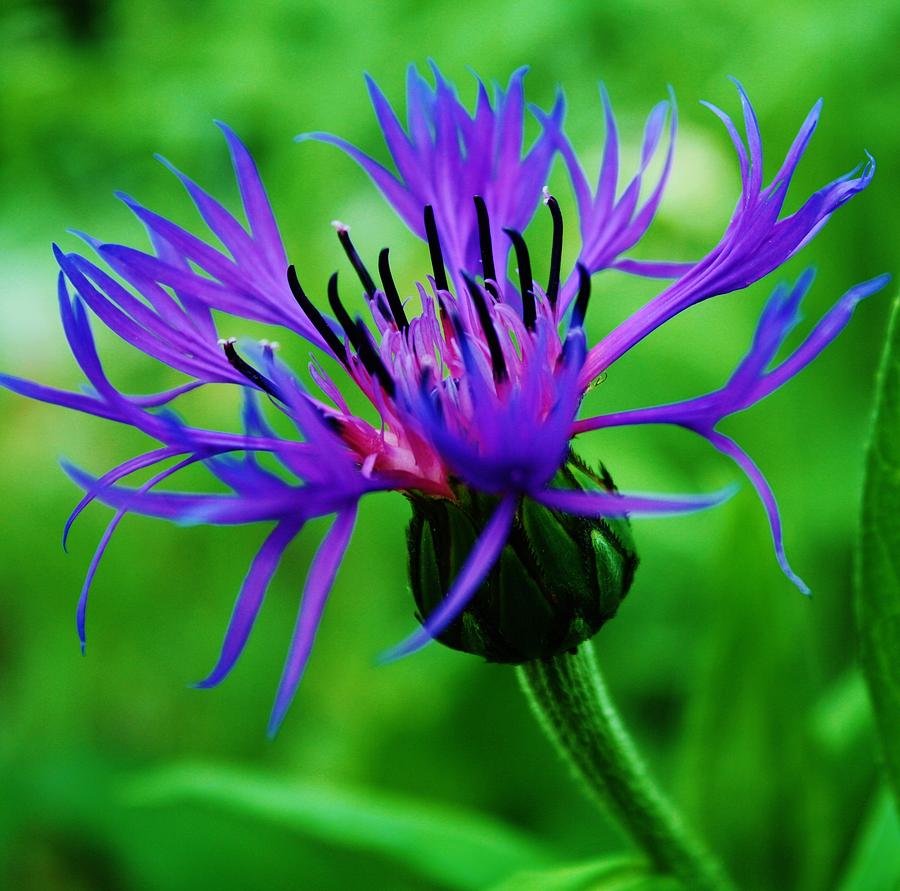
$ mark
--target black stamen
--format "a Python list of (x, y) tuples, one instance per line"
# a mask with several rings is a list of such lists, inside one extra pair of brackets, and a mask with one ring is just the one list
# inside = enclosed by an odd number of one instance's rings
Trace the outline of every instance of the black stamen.
[(376, 286), (373, 279), (352, 243), (349, 236), (349, 229), (345, 226), (341, 224), (335, 224), (337, 229), (338, 238), (350, 262), (357, 274), (369, 299), (375, 298)]
[(379, 272), (391, 312), (395, 322), (402, 332), (409, 328), (408, 320), (391, 272), (389, 260), (389, 248), (384, 248), (379, 255)]
[(424, 209), (424, 221), (431, 261), (433, 268), (435, 283), (438, 289), (448, 291), (449, 287), (443, 260), (442, 251), (436, 225), (433, 209), (431, 205), (426, 205)]
[(232, 340), (226, 340), (222, 344), (228, 363), (250, 381), (265, 392), (277, 399), (284, 401), (280, 391), (276, 384), (257, 370), (238, 355)]
[(496, 273), (494, 262), (489, 218), (484, 200), (479, 196), (474, 196), (478, 228), (484, 280), (496, 280)]
[(584, 264), (578, 263), (577, 267), (579, 279), (579, 287), (571, 317), (570, 328), (583, 327), (585, 317), (591, 290), (591, 281), (590, 274)]
[(522, 315), (525, 326), (529, 330), (534, 330), (536, 319), (536, 311), (533, 284), (532, 271), (528, 249), (523, 236), (515, 230), (506, 228), (504, 230), (513, 243), (517, 259), (520, 287), (520, 292), (522, 300)]
[(372, 343), (369, 332), (363, 321), (358, 318), (355, 323), (351, 318), (340, 300), (338, 289), (338, 273), (334, 273), (329, 280), (328, 287), (328, 297), (330, 305), (339, 323), (346, 333), (360, 360), (370, 375), (376, 376), (387, 394), (393, 398), (395, 391), (395, 384)]
[(356, 352), (360, 354), (360, 340), (359, 331), (340, 299), (338, 291), (338, 273), (334, 272), (330, 278), (328, 284), (328, 298), (332, 311)]
[(362, 319), (357, 318), (356, 325), (359, 339), (358, 354), (366, 370), (378, 379), (387, 395), (392, 398), (395, 396), (396, 390), (395, 383), (377, 350), (371, 340), (369, 332)]
[(484, 296), (478, 284), (467, 274), (462, 273), (475, 308), (488, 345), (493, 373), (495, 381), (499, 383), (507, 377), (507, 370), (498, 335), (494, 325)]
[(301, 309), (321, 336), (337, 359), (345, 365), (347, 364), (346, 350), (340, 338), (336, 335), (327, 322), (305, 293), (299, 282), (295, 268), (292, 264), (287, 271), (288, 282), (294, 297)]
[(551, 306), (555, 308), (559, 292), (563, 234), (563, 219), (558, 203), (553, 196), (548, 196), (544, 201), (552, 214), (553, 227), (550, 271), (546, 293)]

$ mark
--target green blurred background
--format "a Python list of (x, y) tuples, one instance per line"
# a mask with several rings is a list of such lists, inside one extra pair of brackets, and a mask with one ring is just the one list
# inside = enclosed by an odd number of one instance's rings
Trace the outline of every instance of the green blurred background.
[[(226, 684), (211, 693), (188, 689), (214, 661), (234, 595), (263, 529), (182, 529), (131, 517), (117, 534), (94, 584), (87, 657), (79, 655), (73, 612), (84, 571), (110, 512), (97, 506), (78, 522), (67, 557), (58, 545), (62, 522), (78, 495), (56, 463), (62, 455), (97, 473), (141, 448), (140, 438), (106, 424), (0, 393), (4, 514), (0, 544), (0, 886), (26, 889), (461, 888), (416, 865), (416, 852), (377, 801), (386, 795), (480, 812), (546, 850), (549, 860), (577, 861), (626, 847), (621, 835), (583, 800), (527, 712), (512, 672), (435, 646), (398, 664), (376, 668), (376, 654), (411, 630), (413, 609), (405, 578), (404, 499), (379, 495), (366, 503), (299, 694), (278, 739), (269, 743), (264, 731), (304, 576), (321, 527), (307, 531), (283, 562), (245, 656)], [(408, 284), (426, 257), (351, 162), (329, 147), (291, 142), (300, 130), (332, 130), (385, 157), (361, 77), (366, 70), (399, 102), (406, 64), (434, 57), (470, 101), (475, 91), (468, 68), (503, 82), (517, 65), (530, 64), (529, 98), (547, 106), (558, 82), (569, 96), (569, 134), (592, 165), (603, 145), (596, 81), (608, 84), (632, 161), (645, 113), (674, 85), (682, 122), (671, 187), (640, 256), (695, 259), (717, 241), (738, 193), (736, 162), (723, 129), (698, 101), (707, 98), (738, 114), (730, 73), (744, 81), (761, 119), (771, 175), (813, 101), (826, 97), (823, 121), (793, 186), (789, 207), (872, 152), (881, 165), (872, 188), (841, 211), (784, 274), (815, 264), (820, 273), (808, 300), (808, 325), (854, 282), (897, 268), (900, 131), (900, 7), (890, 1), (851, 8), (843, 2), (645, 2), (309, 2), (7, 2), (0, 16), (0, 368), (68, 388), (82, 383), (58, 329), (51, 241), (76, 248), (71, 226), (109, 240), (139, 240), (142, 232), (111, 194), (117, 188), (186, 223), (194, 218), (177, 182), (151, 156), (158, 150), (234, 207), (235, 191), (216, 118), (229, 122), (254, 150), (292, 254), (310, 287), (321, 287), (340, 258), (329, 220), (347, 220), (366, 256), (388, 243)], [(629, 599), (595, 642), (613, 692), (658, 776), (747, 889), (821, 889), (853, 881), (855, 845), (878, 820), (877, 757), (865, 695), (854, 665), (851, 566), (865, 433), (889, 299), (884, 294), (863, 305), (844, 336), (801, 379), (727, 427), (758, 459), (780, 497), (790, 557), (816, 595), (804, 600), (776, 570), (762, 511), (748, 486), (717, 512), (635, 524), (643, 564)], [(696, 394), (722, 383), (745, 348), (772, 280), (687, 313), (625, 358), (588, 402), (596, 410)], [(605, 460), (623, 489), (705, 491), (736, 478), (734, 467), (684, 434), (650, 429), (585, 438), (584, 455)], [(227, 788), (255, 777), (282, 790), (299, 783), (327, 816), (262, 817), (192, 787), (201, 763)], [(175, 382), (174, 374), (104, 336), (100, 338), (113, 379), (127, 391), (149, 391)], [(652, 286), (612, 275), (591, 307), (590, 332), (599, 337), (652, 292)], [(237, 403), (228, 389), (199, 408), (227, 419)], [(572, 204), (558, 167), (551, 178), (566, 207)], [(225, 335), (257, 332), (235, 320)], [(302, 347), (285, 343), (287, 357), (301, 360)]]

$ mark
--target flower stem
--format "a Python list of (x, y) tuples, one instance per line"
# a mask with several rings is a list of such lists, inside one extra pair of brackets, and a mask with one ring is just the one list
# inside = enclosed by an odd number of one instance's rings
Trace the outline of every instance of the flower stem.
[(722, 868), (691, 831), (655, 785), (613, 706), (598, 668), (591, 642), (579, 645), (578, 652), (526, 663), (517, 668), (521, 685), (542, 727), (591, 795), (613, 813), (656, 869), (677, 878), (692, 891), (733, 891), (734, 887)]

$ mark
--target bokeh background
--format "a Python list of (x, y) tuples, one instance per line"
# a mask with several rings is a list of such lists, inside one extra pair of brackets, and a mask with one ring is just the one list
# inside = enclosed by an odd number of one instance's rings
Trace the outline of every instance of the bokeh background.
[[(95, 506), (78, 524), (66, 556), (58, 543), (62, 524), (78, 493), (57, 466), (62, 456), (98, 473), (142, 447), (135, 434), (0, 392), (2, 527), (0, 543), (0, 886), (20, 889), (465, 888), (440, 865), (445, 839), (404, 835), (398, 814), (422, 830), (450, 810), (481, 813), (487, 837), (505, 833), (549, 861), (574, 862), (625, 848), (625, 840), (580, 795), (528, 714), (512, 672), (435, 646), (396, 665), (375, 667), (376, 655), (411, 629), (413, 605), (405, 577), (404, 500), (380, 495), (366, 503), (305, 680), (279, 738), (267, 741), (265, 727), (306, 569), (322, 527), (307, 531), (283, 562), (245, 656), (221, 689), (189, 689), (213, 663), (237, 588), (263, 529), (182, 529), (132, 517), (119, 530), (94, 583), (87, 656), (78, 651), (73, 611), (85, 569), (110, 512)], [(75, 248), (70, 226), (109, 240), (140, 240), (140, 229), (111, 193), (120, 188), (185, 223), (193, 219), (181, 187), (151, 155), (159, 150), (233, 207), (237, 198), (216, 119), (228, 121), (255, 151), (293, 258), (313, 289), (341, 262), (329, 220), (346, 220), (367, 256), (388, 243), (408, 284), (423, 267), (425, 252), (399, 224), (354, 164), (329, 147), (291, 141), (301, 130), (333, 130), (385, 158), (361, 76), (368, 71), (399, 102), (406, 63), (435, 58), (469, 101), (475, 94), (470, 70), (504, 82), (515, 67), (528, 63), (530, 99), (546, 107), (559, 83), (567, 90), (569, 133), (590, 164), (598, 162), (603, 134), (596, 83), (607, 82), (632, 161), (645, 113), (674, 86), (682, 121), (671, 187), (640, 256), (695, 259), (716, 242), (738, 194), (737, 165), (723, 128), (698, 100), (740, 111), (729, 73), (744, 81), (761, 119), (771, 175), (813, 101), (826, 97), (824, 118), (795, 181), (788, 207), (873, 153), (880, 163), (876, 178), (783, 273), (793, 278), (809, 263), (820, 269), (807, 309), (808, 325), (854, 282), (898, 268), (900, 120), (900, 7), (890, 2), (641, 2), (282, 2), (86, 0), (37, 3), (6, 0), (0, 23), (0, 367), (67, 388), (82, 383), (58, 327), (51, 241)], [(747, 485), (728, 505), (705, 515), (635, 524), (642, 562), (633, 592), (595, 642), (612, 690), (655, 772), (747, 889), (859, 888), (860, 851), (885, 829), (870, 712), (855, 663), (851, 576), (863, 448), (889, 298), (871, 299), (831, 350), (782, 392), (727, 427), (757, 458), (780, 496), (790, 556), (815, 593), (807, 601), (778, 574), (761, 508)], [(722, 383), (745, 348), (773, 279), (694, 309), (636, 349), (589, 399), (589, 408), (636, 405), (699, 393)], [(734, 467), (685, 434), (650, 429), (585, 438), (583, 453), (606, 462), (623, 489), (708, 491), (737, 477)], [(613, 274), (598, 284), (589, 329), (598, 337), (651, 293), (653, 286)], [(172, 373), (108, 338), (100, 340), (113, 377), (126, 391), (150, 391), (175, 382)], [(210, 417), (230, 418), (237, 398), (228, 388), (199, 405)], [(551, 179), (565, 207), (573, 206), (560, 168)], [(295, 789), (295, 809), (259, 804)], [(222, 334), (257, 334), (235, 320)], [(302, 346), (285, 342), (286, 356), (302, 360)]]

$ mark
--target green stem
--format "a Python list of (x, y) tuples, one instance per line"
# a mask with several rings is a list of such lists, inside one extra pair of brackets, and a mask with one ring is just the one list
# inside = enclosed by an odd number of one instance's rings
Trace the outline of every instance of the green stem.
[(691, 891), (733, 891), (734, 887), (719, 864), (693, 834), (653, 782), (612, 704), (597, 665), (591, 643), (580, 644), (578, 652), (523, 664), (517, 669), (522, 687), (542, 727), (589, 792), (612, 812), (657, 870), (676, 877)]

